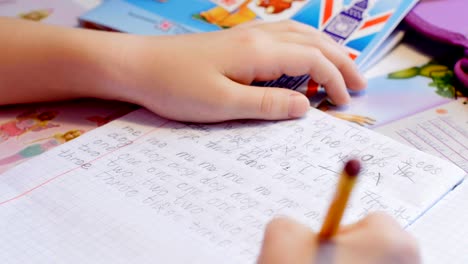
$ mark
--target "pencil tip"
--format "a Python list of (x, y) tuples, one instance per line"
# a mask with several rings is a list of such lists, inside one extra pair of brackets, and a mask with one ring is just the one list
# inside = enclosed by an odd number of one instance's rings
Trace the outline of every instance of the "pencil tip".
[(361, 167), (359, 160), (353, 159), (347, 162), (344, 169), (347, 174), (351, 177), (355, 177), (359, 174)]

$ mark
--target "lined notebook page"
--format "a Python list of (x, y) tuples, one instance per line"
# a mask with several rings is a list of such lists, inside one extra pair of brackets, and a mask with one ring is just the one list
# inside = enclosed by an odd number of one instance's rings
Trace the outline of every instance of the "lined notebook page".
[(372, 211), (385, 211), (407, 226), (463, 178), (464, 172), (447, 162), (412, 149), (374, 132), (334, 118), (313, 108), (304, 119), (279, 122), (254, 121), (225, 123), (210, 125), (176, 123), (160, 118), (144, 110), (139, 110), (73, 140), (11, 170), (0, 176), (0, 258), (3, 263), (48, 263), (52, 260), (61, 263), (92, 263), (96, 262), (135, 263), (254, 263), (260, 247), (264, 226), (275, 215), (289, 215), (318, 230), (333, 194), (340, 170), (347, 159), (354, 157), (362, 161), (364, 168), (345, 216), (345, 222), (352, 222)]
[(418, 240), (420, 245), (423, 259), (423, 263), (432, 264), (444, 263), (459, 264), (464, 264), (468, 263), (468, 230), (467, 226), (468, 222), (468, 183), (465, 181), (448, 195), (420, 219), (417, 220), (409, 229)]

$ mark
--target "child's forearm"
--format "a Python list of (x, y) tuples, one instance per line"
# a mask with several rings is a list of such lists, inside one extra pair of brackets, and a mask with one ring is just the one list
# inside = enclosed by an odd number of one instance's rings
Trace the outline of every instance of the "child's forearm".
[[(111, 87), (114, 81), (112, 76), (118, 75), (120, 71), (126, 71), (122, 68), (125, 61), (126, 52), (123, 47), (128, 45), (122, 45), (122, 41), (139, 41), (133, 36), (114, 33), (106, 33), (89, 30), (62, 28), (32, 22), (13, 19), (0, 18), (0, 104), (10, 104), (68, 99), (82, 97), (89, 97), (112, 98)], [(116, 100), (120, 96), (116, 95)]]

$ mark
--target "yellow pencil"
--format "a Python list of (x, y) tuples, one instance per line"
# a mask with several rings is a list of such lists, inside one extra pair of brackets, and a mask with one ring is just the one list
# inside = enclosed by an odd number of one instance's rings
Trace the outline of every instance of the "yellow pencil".
[(341, 220), (351, 192), (355, 184), (357, 176), (360, 170), (361, 165), (359, 161), (355, 160), (349, 160), (346, 164), (340, 177), (334, 199), (333, 200), (330, 206), (319, 235), (320, 239), (327, 239), (333, 236), (337, 232)]

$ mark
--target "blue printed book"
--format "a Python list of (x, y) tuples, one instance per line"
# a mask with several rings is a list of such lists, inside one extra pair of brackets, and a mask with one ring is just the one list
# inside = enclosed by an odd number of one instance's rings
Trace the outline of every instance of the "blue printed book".
[[(156, 35), (214, 31), (228, 28), (254, 20), (275, 21), (291, 19), (310, 25), (326, 33), (336, 41), (347, 47), (350, 57), (354, 58), (359, 68), (363, 65), (415, 4), (418, 0), (254, 0), (107, 0), (99, 6), (80, 17), (81, 24), (90, 27), (139, 34)], [(285, 87), (305, 91), (311, 96), (318, 87), (308, 76), (300, 76), (292, 77), (286, 75), (277, 80), (256, 84), (262, 86)]]

